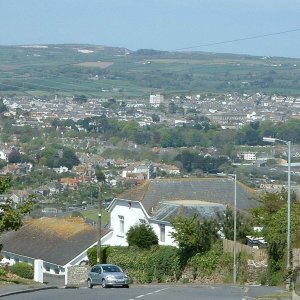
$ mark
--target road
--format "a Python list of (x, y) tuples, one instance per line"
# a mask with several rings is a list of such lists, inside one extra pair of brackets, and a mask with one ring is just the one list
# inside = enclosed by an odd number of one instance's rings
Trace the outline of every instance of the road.
[(224, 285), (208, 286), (203, 286), (197, 285), (192, 286), (188, 285), (150, 285), (148, 286), (132, 286), (128, 289), (124, 288), (112, 288), (104, 289), (100, 287), (95, 287), (92, 289), (85, 288), (75, 289), (66, 289), (48, 290), (24, 294), (12, 295), (6, 298), (12, 300), (48, 300), (53, 299), (76, 300), (92, 300), (96, 299), (107, 300), (135, 300), (139, 299), (144, 300), (200, 300), (248, 300), (255, 299), (259, 296), (269, 295), (274, 293), (278, 294), (283, 291), (276, 288), (262, 287), (245, 287)]

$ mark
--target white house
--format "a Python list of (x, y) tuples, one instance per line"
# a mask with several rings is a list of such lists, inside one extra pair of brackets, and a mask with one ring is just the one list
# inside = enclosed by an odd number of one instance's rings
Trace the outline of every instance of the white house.
[(0, 159), (7, 161), (8, 161), (8, 157), (9, 151), (1, 150), (0, 151)]
[(158, 220), (152, 219), (145, 209), (143, 205), (138, 201), (129, 201), (125, 199), (114, 199), (108, 209), (111, 214), (111, 221), (110, 225), (112, 230), (112, 234), (110, 234), (110, 238), (107, 242), (111, 245), (126, 246), (128, 245), (126, 238), (126, 235), (131, 226), (139, 224), (150, 224), (159, 238), (159, 245), (173, 245), (175, 241), (169, 236), (173, 229), (169, 222), (162, 220)]
[[(107, 240), (107, 244), (114, 246), (127, 246), (126, 235), (131, 226), (143, 223), (151, 225), (158, 237), (160, 245), (176, 245), (175, 241), (171, 238), (170, 234), (174, 229), (171, 224), (172, 217), (179, 216), (189, 216), (197, 214), (200, 219), (217, 218), (225, 211), (227, 205), (233, 205), (234, 199), (234, 183), (231, 179), (225, 178), (183, 178), (179, 179), (158, 179), (148, 180), (142, 184), (137, 186), (130, 190), (123, 193), (119, 198), (115, 198), (111, 203), (108, 208), (111, 218), (110, 227), (111, 231)], [(237, 190), (238, 201), (237, 206), (240, 210), (247, 210), (258, 205), (256, 198), (256, 192), (238, 183)]]
[(132, 175), (141, 175), (146, 179), (154, 178), (155, 176), (155, 169), (151, 163), (147, 163), (149, 164), (142, 164), (134, 166), (129, 166), (123, 169), (122, 173), (122, 177), (125, 178), (126, 178)]

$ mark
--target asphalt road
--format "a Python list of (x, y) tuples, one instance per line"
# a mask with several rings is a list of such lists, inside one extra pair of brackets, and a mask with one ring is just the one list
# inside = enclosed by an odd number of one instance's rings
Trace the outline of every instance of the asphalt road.
[(77, 300), (81, 299), (88, 300), (92, 299), (111, 300), (134, 300), (138, 299), (147, 300), (199, 300), (238, 300), (248, 300), (255, 299), (259, 296), (263, 296), (283, 292), (276, 288), (260, 287), (251, 287), (229, 286), (222, 285), (216, 286), (204, 286), (174, 285), (151, 285), (147, 286), (132, 286), (128, 289), (124, 288), (112, 288), (104, 289), (100, 287), (95, 287), (92, 289), (85, 288), (75, 289), (64, 289), (48, 290), (9, 296), (4, 298), (12, 300), (22, 299), (23, 300), (45, 300), (52, 299)]

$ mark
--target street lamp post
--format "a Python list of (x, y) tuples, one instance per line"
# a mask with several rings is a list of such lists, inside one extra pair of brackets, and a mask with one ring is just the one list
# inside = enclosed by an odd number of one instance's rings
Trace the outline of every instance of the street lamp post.
[(222, 176), (230, 176), (235, 179), (234, 180), (234, 221), (233, 227), (234, 231), (234, 235), (233, 252), (233, 283), (236, 284), (237, 272), (236, 254), (237, 254), (236, 248), (237, 230), (237, 175), (235, 174), (222, 173)]
[(101, 212), (102, 204), (101, 206), (102, 196), (101, 198), (102, 186), (100, 182), (99, 187), (99, 194), (98, 198), (99, 201), (98, 206), (99, 204), (98, 211), (98, 218), (97, 235), (97, 263), (101, 263)]
[(236, 284), (237, 271), (236, 258), (236, 246), (237, 226), (237, 178), (236, 174), (232, 174), (230, 175), (234, 177), (234, 215), (234, 237), (233, 258), (233, 283)]
[(291, 223), (290, 225), (291, 217), (291, 141), (287, 141), (275, 138), (265, 137), (263, 137), (263, 141), (267, 142), (274, 143), (277, 141), (281, 142), (287, 145), (288, 147), (288, 192), (287, 207), (288, 205), (287, 214), (287, 260), (286, 269), (289, 270), (290, 268), (290, 254), (291, 246), (290, 231)]

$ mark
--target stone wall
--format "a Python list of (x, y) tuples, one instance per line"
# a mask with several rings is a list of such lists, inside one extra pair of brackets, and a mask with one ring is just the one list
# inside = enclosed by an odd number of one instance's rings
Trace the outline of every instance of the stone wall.
[(65, 279), (65, 285), (68, 286), (79, 286), (85, 284), (87, 280), (89, 269), (90, 271), (90, 267), (86, 266), (72, 266), (67, 268)]
[(300, 249), (298, 248), (294, 248), (292, 252), (292, 263), (293, 269), (299, 268), (300, 266)]

